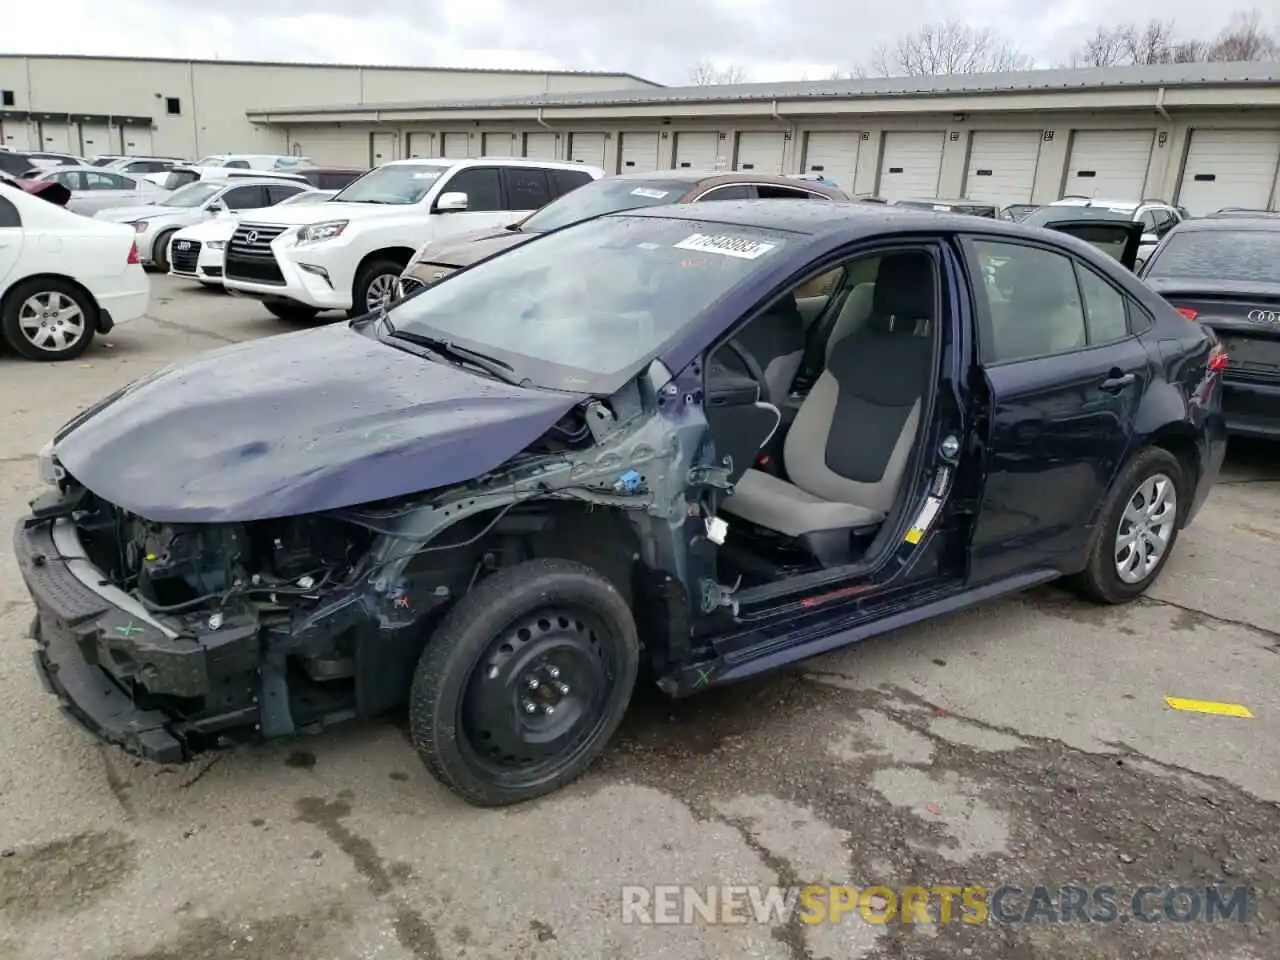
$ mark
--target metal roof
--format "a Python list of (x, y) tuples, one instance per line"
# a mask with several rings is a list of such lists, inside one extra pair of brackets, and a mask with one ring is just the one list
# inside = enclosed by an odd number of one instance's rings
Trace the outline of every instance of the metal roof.
[(310, 107), (285, 107), (247, 111), (250, 116), (274, 114), (470, 110), (553, 107), (603, 107), (709, 103), (737, 103), (779, 100), (846, 100), (981, 94), (1053, 92), (1139, 88), (1251, 85), (1280, 85), (1280, 63), (1197, 63), (1078, 69), (1056, 69), (924, 77), (897, 77), (852, 80), (802, 81), (608, 90), (604, 91), (547, 93), (511, 97), (352, 104)]
[(378, 71), (393, 70), (426, 71), (446, 73), (572, 76), (625, 77), (660, 89), (663, 85), (628, 72), (575, 70), (452, 67), (417, 64), (363, 64), (303, 61), (270, 61), (254, 60), (119, 56), (108, 55), (0, 53), (0, 59), (56, 60), (75, 61), (120, 61), (138, 63), (161, 63), (263, 67), (349, 69)]

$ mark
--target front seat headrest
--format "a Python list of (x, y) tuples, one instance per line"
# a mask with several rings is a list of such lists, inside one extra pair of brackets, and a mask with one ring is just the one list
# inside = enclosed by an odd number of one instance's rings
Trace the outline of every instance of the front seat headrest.
[[(917, 321), (931, 319), (934, 311), (934, 263), (930, 256), (920, 251), (885, 255), (880, 264), (875, 284), (872, 308), (872, 322), (876, 329), (883, 331), (895, 329), (904, 332), (910, 332)], [(905, 323), (901, 326), (894, 322), (895, 318)]]

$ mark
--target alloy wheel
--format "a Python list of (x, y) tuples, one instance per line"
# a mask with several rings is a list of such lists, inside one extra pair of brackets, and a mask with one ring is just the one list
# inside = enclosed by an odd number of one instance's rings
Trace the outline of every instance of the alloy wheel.
[(57, 291), (48, 291), (35, 294), (25, 300), (19, 309), (18, 328), (24, 338), (33, 346), (40, 350), (53, 353), (65, 351), (81, 340), (86, 330), (86, 319), (80, 306), (70, 297)]
[(1142, 482), (1131, 496), (1122, 514), (1115, 539), (1114, 560), (1117, 575), (1122, 582), (1129, 584), (1140, 583), (1152, 575), (1167, 552), (1174, 532), (1178, 514), (1176, 486), (1170, 477), (1162, 473), (1157, 473)]
[(372, 312), (378, 310), (387, 305), (394, 300), (399, 278), (396, 274), (378, 274), (370, 280), (365, 297), (367, 311)]

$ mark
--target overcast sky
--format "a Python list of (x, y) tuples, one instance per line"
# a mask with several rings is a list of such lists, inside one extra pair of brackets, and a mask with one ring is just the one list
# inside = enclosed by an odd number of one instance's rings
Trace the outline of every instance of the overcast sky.
[(688, 82), (690, 65), (703, 60), (741, 65), (752, 80), (824, 79), (833, 68), (849, 69), (867, 60), (876, 46), (929, 21), (953, 17), (1001, 31), (1046, 66), (1054, 66), (1101, 22), (1173, 18), (1181, 35), (1203, 39), (1215, 35), (1233, 8), (1195, 0), (929, 0), (642, 0), (213, 0), (59, 0), (50, 11), (29, 2), (6, 14), (0, 34), (0, 52), (81, 54), (310, 61), (506, 68), (609, 70), (631, 72), (668, 85)]

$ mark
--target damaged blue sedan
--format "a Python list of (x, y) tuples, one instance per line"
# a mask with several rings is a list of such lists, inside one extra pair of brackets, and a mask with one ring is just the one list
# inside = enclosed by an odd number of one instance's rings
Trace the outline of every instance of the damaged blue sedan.
[(1133, 278), (1119, 252), (1136, 246), (1131, 224), (1082, 224), (1079, 236), (984, 219), (880, 207), (772, 200), (627, 211), (564, 228), (460, 271), (373, 316), (210, 352), (135, 382), (65, 424), (39, 458), (46, 489), (15, 529), (15, 554), (36, 610), (36, 670), (77, 720), (104, 739), (155, 762), (184, 762), (203, 750), (303, 732), (407, 707), (413, 741), (430, 773), (470, 803), (495, 807), (543, 795), (581, 775), (616, 730), (639, 676), (678, 697), (830, 651), (876, 634), (1063, 576), (1100, 603), (1125, 603), (1152, 585), (1214, 482), (1225, 448), (1220, 379), (1228, 358), (1215, 338)]

